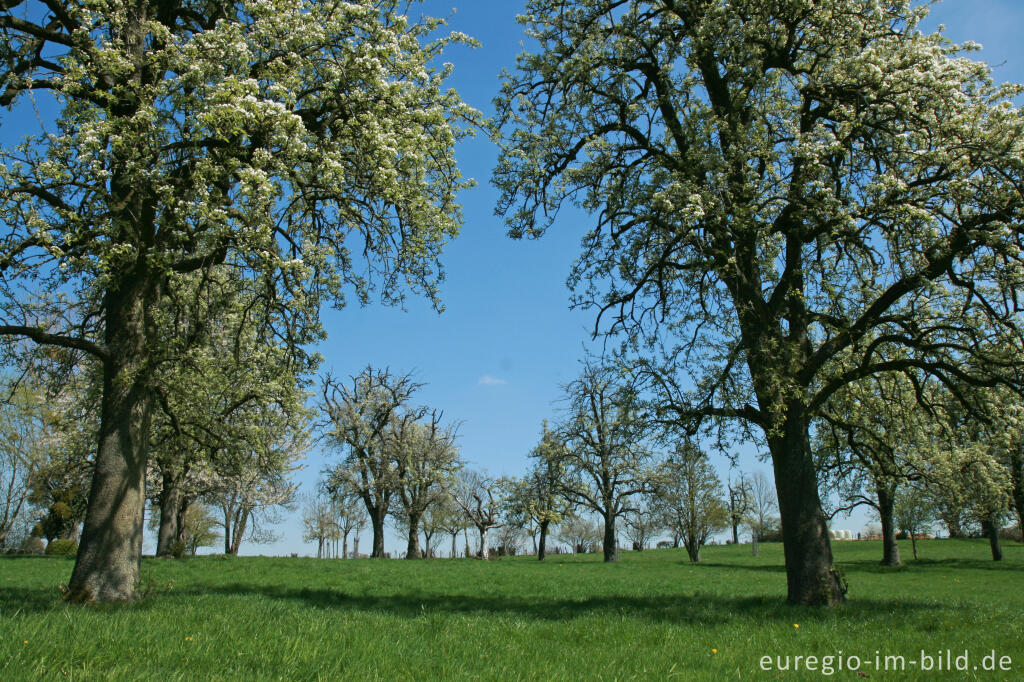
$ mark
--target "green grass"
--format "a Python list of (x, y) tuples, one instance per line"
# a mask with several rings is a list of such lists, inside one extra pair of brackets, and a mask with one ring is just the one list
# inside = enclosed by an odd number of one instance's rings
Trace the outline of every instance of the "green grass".
[[(1024, 679), (1024, 550), (1019, 543), (1006, 543), (1004, 563), (991, 562), (985, 541), (940, 540), (920, 542), (922, 559), (898, 570), (879, 567), (879, 542), (834, 543), (834, 552), (850, 583), (849, 603), (833, 610), (786, 606), (781, 545), (763, 545), (760, 558), (751, 557), (749, 545), (705, 548), (701, 565), (689, 565), (684, 550), (627, 551), (619, 564), (604, 565), (598, 556), (552, 556), (543, 564), (527, 557), (484, 562), (472, 560), (389, 561), (203, 557), (176, 561), (146, 559), (142, 565), (143, 584), (150, 592), (141, 602), (125, 606), (71, 606), (61, 603), (59, 585), (69, 577), (73, 560), (44, 557), (0, 557), (0, 679), (157, 679), (162, 681), (203, 679), (388, 680), (417, 679), (655, 679), (823, 679), (821, 672), (762, 672), (758, 664), (763, 655), (856, 655), (873, 663), (876, 650), (918, 661), (921, 651), (968, 650), (973, 667), (991, 650), (1013, 657), (1011, 672), (925, 673), (908, 664), (904, 673), (861, 669), (876, 679)], [(863, 679), (846, 669), (831, 678)]]

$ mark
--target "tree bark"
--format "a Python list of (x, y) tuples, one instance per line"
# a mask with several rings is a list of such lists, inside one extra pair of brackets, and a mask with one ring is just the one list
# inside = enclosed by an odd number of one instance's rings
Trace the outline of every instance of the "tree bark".
[(756, 557), (759, 556), (759, 530), (755, 528), (751, 528), (752, 548), (752, 556)]
[(546, 557), (546, 542), (548, 531), (550, 521), (544, 521), (540, 523), (539, 540), (537, 554), (539, 561), (544, 561)]
[(419, 540), (419, 527), (420, 519), (419, 515), (409, 514), (408, 534), (406, 559), (418, 559), (422, 558), (421, 550)]
[(457, 558), (457, 539), (458, 531), (451, 533), (451, 558)]
[(1011, 453), (1010, 460), (1011, 488), (1011, 494), (1016, 512), (1019, 532), (1022, 536), (1022, 541), (1024, 541), (1024, 452), (1018, 451)]
[(224, 553), (227, 555), (231, 554), (232, 542), (232, 529), (234, 512), (232, 506), (227, 506), (223, 508), (224, 514)]
[(235, 511), (235, 515), (230, 546), (228, 554), (237, 555), (239, 551), (241, 542), (244, 536), (247, 526), (250, 510), (244, 508), (240, 508)]
[(384, 558), (384, 529), (385, 515), (381, 513), (380, 508), (375, 508), (370, 511), (372, 534), (372, 547), (371, 558)]
[(696, 538), (692, 537), (685, 540), (684, 544), (691, 563), (699, 563), (700, 559), (700, 552), (701, 546), (696, 539)]
[(160, 515), (156, 553), (158, 557), (169, 557), (173, 554), (172, 550), (174, 543), (180, 540), (184, 530), (180, 525), (182, 518), (181, 510), (183, 499), (183, 495), (181, 487), (181, 469), (173, 466), (165, 466), (162, 473), (162, 488), (159, 500), (160, 504)]
[(619, 560), (618, 550), (616, 540), (615, 515), (607, 511), (604, 515), (603, 553), (605, 562), (615, 562)]
[(844, 601), (844, 589), (835, 570), (825, 518), (818, 493), (816, 472), (810, 452), (807, 422), (803, 406), (791, 400), (786, 406), (786, 414), (778, 435), (769, 437), (768, 442), (773, 462), (782, 529), (787, 580), (788, 601), (793, 604), (812, 605), (835, 605)]
[(489, 551), (487, 539), (488, 532), (488, 528), (484, 526), (485, 527), (479, 527), (481, 548), (480, 551), (480, 558), (485, 561), (489, 560)]
[(104, 336), (108, 354), (103, 363), (103, 386), (98, 447), (82, 537), (66, 598), (73, 602), (133, 600), (136, 596), (142, 549), (145, 497), (145, 475), (153, 396), (148, 385), (150, 369), (146, 361), (147, 335), (145, 313), (147, 305), (156, 304), (156, 292), (146, 283), (145, 274), (137, 274), (110, 287), (103, 300), (106, 327)]
[(882, 566), (902, 566), (896, 535), (895, 525), (893, 520), (895, 488), (879, 485), (876, 489), (878, 504), (878, 510), (882, 528), (883, 551)]
[(989, 541), (993, 561), (1003, 561), (1003, 555), (999, 535), (999, 525), (989, 518), (982, 521), (982, 531)]

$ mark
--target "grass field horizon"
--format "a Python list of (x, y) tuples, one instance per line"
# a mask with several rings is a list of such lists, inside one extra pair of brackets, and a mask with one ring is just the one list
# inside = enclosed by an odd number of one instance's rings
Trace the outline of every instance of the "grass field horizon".
[[(1024, 546), (1005, 542), (1005, 561), (993, 563), (984, 540), (920, 540), (920, 561), (910, 559), (910, 542), (900, 542), (906, 565), (896, 569), (879, 566), (880, 542), (833, 542), (837, 563), (850, 582), (847, 604), (827, 610), (786, 605), (786, 583), (781, 544), (762, 544), (760, 557), (752, 557), (749, 545), (705, 547), (700, 564), (690, 564), (682, 548), (624, 553), (620, 563), (604, 565), (599, 555), (551, 555), (545, 563), (523, 556), (486, 562), (471, 559), (393, 560), (205, 556), (176, 561), (147, 558), (142, 565), (143, 600), (129, 605), (70, 606), (61, 602), (60, 586), (68, 580), (73, 560), (53, 557), (0, 557), (0, 679), (297, 679), (604, 679), (863, 679), (1024, 679)], [(920, 671), (920, 651), (957, 655), (967, 651), (974, 671)], [(818, 656), (817, 671), (762, 671), (761, 657), (798, 656)], [(875, 671), (876, 654), (905, 656), (905, 671)], [(1011, 671), (982, 671), (983, 656), (1011, 657)], [(840, 654), (861, 659), (861, 670), (835, 669)], [(821, 658), (832, 655), (833, 674), (823, 674)]]

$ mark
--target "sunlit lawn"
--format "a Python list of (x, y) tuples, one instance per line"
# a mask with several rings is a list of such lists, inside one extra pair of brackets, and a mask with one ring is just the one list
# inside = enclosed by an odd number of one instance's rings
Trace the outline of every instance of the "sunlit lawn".
[[(702, 564), (690, 565), (683, 550), (627, 551), (619, 564), (604, 565), (598, 555), (550, 557), (544, 564), (525, 557), (485, 563), (473, 560), (337, 560), (203, 557), (178, 561), (146, 559), (143, 564), (144, 600), (128, 606), (74, 607), (61, 603), (59, 586), (70, 577), (71, 559), (0, 557), (0, 679), (326, 679), (737, 679), (822, 679), (823, 656), (859, 656), (862, 672), (878, 679), (1024, 679), (1024, 550), (1019, 543), (1006, 543), (1006, 561), (992, 562), (985, 542), (940, 540), (920, 543), (921, 560), (898, 570), (879, 567), (879, 542), (834, 543), (835, 552), (851, 586), (847, 605), (829, 610), (787, 607), (781, 545), (763, 545), (760, 558), (751, 557), (749, 545), (705, 548)], [(951, 649), (953, 659), (967, 650), (972, 671), (951, 673), (920, 670), (922, 648), (929, 655)], [(762, 672), (761, 656), (818, 656), (815, 672)], [(875, 671), (875, 655), (905, 655), (905, 672)], [(983, 672), (984, 657), (992, 651), (1012, 658), (1011, 671)], [(864, 679), (832, 661), (834, 679)]]

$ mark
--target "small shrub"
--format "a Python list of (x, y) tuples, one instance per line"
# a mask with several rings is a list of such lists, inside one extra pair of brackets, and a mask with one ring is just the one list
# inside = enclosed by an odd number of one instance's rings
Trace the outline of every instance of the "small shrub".
[(174, 542), (171, 546), (170, 551), (172, 557), (176, 559), (180, 559), (184, 557), (186, 552), (186, 542), (179, 540)]
[(45, 550), (45, 554), (49, 556), (75, 556), (77, 553), (78, 545), (76, 541), (68, 539), (57, 539), (49, 542)]
[(46, 545), (43, 539), (38, 537), (32, 536), (26, 538), (22, 543), (20, 549), (26, 553), (39, 555), (43, 554), (46, 547)]

